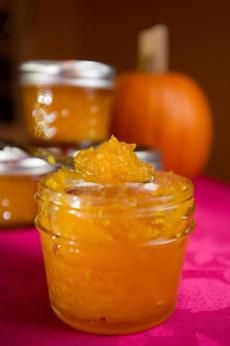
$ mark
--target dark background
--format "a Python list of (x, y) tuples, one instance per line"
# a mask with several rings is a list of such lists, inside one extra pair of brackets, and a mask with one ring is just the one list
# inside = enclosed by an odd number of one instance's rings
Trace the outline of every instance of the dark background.
[[(163, 23), (168, 25), (170, 33), (170, 69), (186, 73), (198, 81), (207, 93), (214, 114), (215, 136), (212, 152), (206, 174), (225, 180), (230, 180), (230, 11), (230, 1), (189, 1), (177, 0), (173, 1), (129, 0), (118, 1), (68, 0), (63, 1), (53, 0), (18, 0), (4, 1), (0, 0), (0, 13), (6, 12), (7, 19), (5, 25), (1, 24), (0, 47), (0, 99), (7, 93), (8, 105), (0, 106), (0, 117), (3, 122), (11, 118), (13, 114), (17, 114), (18, 125), (10, 126), (2, 125), (0, 133), (8, 131), (10, 136), (22, 136), (23, 130), (20, 126), (20, 114), (18, 106), (12, 107), (12, 100), (17, 100), (17, 86), (15, 80), (17, 63), (25, 59), (49, 58), (64, 59), (70, 58), (99, 60), (115, 65), (119, 71), (136, 68), (136, 61), (137, 35), (139, 31), (158, 23)], [(3, 40), (5, 49), (1, 48)]]

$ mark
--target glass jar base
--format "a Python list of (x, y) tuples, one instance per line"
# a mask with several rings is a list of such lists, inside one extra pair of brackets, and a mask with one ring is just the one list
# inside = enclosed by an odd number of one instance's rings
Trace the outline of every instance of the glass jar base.
[(167, 319), (172, 314), (174, 310), (174, 306), (170, 306), (168, 309), (163, 312), (154, 315), (144, 320), (140, 321), (110, 323), (105, 320), (101, 321), (84, 321), (77, 318), (71, 314), (67, 314), (60, 311), (52, 304), (52, 309), (59, 319), (73, 328), (81, 331), (93, 334), (104, 335), (125, 335), (140, 332), (154, 327), (158, 325)]

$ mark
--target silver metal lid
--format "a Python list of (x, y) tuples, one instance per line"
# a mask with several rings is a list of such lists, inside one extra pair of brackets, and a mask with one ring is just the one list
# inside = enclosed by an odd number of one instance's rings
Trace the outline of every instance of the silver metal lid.
[(15, 175), (18, 176), (24, 175), (22, 176), (37, 176), (45, 174), (54, 170), (54, 166), (50, 165), (45, 161), (40, 158), (31, 156), (23, 149), (11, 143), (4, 142), (0, 142), (0, 176), (10, 175), (9, 176)]
[(114, 68), (109, 65), (94, 61), (80, 60), (35, 60), (33, 61), (26, 61), (19, 66), (20, 76), (20, 81), (22, 85), (61, 85), (70, 85), (82, 87), (87, 87), (107, 89), (113, 88), (114, 83), (113, 81), (115, 73)]
[(160, 152), (156, 150), (150, 149), (143, 147), (137, 147), (135, 151), (137, 155), (140, 160), (145, 161), (152, 164), (155, 169), (160, 170), (163, 168), (162, 165), (162, 160)]

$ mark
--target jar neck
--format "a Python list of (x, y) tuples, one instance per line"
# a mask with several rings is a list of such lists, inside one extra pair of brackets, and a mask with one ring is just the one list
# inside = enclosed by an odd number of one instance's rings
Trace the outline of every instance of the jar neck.
[(46, 177), (40, 181), (37, 195), (37, 199), (41, 202), (45, 201), (58, 206), (72, 209), (83, 213), (89, 210), (92, 215), (92, 210), (108, 210), (110, 212), (118, 210), (121, 212), (132, 212), (138, 217), (151, 215), (154, 213), (167, 213), (189, 204), (194, 205), (193, 189), (191, 184), (189, 183), (186, 190), (184, 189), (181, 194), (175, 195), (160, 195), (153, 193), (153, 183), (125, 183), (118, 185), (104, 185), (82, 181), (80, 180), (69, 181), (59, 189), (59, 188), (56, 189), (50, 186)]
[[(182, 180), (185, 185), (176, 185), (177, 194), (172, 188), (167, 187), (156, 192), (156, 186), (140, 183), (126, 183), (118, 186), (106, 185), (101, 185), (80, 181), (67, 180), (59, 185), (53, 186), (50, 182), (50, 175), (41, 180), (37, 195), (39, 206), (38, 222), (40, 226), (56, 236), (61, 236), (67, 239), (82, 241), (90, 229), (91, 238), (86, 240), (91, 242), (94, 233), (97, 240), (97, 232), (101, 235), (105, 236), (105, 242), (112, 237), (126, 242), (146, 244), (153, 241), (164, 242), (182, 237), (191, 232), (194, 226), (193, 221), (194, 204), (192, 184), (186, 180)], [(166, 179), (162, 177), (157, 178), (155, 183), (160, 183), (159, 179)], [(163, 191), (168, 191), (168, 194), (162, 194)], [(180, 193), (177, 192), (180, 187)], [(158, 173), (162, 175), (166, 173)]]

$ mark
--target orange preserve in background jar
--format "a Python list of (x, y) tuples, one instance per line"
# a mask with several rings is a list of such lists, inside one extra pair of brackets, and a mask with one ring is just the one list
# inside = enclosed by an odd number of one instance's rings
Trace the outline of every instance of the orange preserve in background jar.
[(20, 65), (20, 81), (22, 89), (22, 93), (23, 109), (28, 133), (30, 141), (36, 144), (50, 145), (57, 144), (74, 144), (95, 143), (103, 141), (108, 137), (110, 126), (110, 120), (111, 116), (110, 111), (112, 101), (114, 69), (111, 66), (97, 62), (89, 61), (63, 61), (42, 60), (38, 61), (27, 61)]
[(140, 331), (158, 324), (167, 318), (174, 311), (179, 280), (181, 274), (186, 246), (193, 227), (193, 188), (191, 182), (184, 178), (170, 173), (154, 171), (150, 164), (140, 161), (133, 151), (135, 146), (120, 142), (113, 137), (95, 149), (84, 150), (75, 155), (75, 169), (62, 169), (49, 175), (41, 180), (38, 193), (39, 211), (36, 222), (41, 238), (51, 304), (54, 311), (63, 321), (77, 329), (98, 334), (124, 334)]
[(10, 143), (1, 142), (0, 145), (0, 228), (4, 228), (33, 225), (35, 217), (37, 213), (37, 204), (35, 198), (35, 194), (37, 190), (37, 183), (40, 177), (54, 169), (44, 161), (38, 158), (32, 157), (26, 152), (20, 148)]

